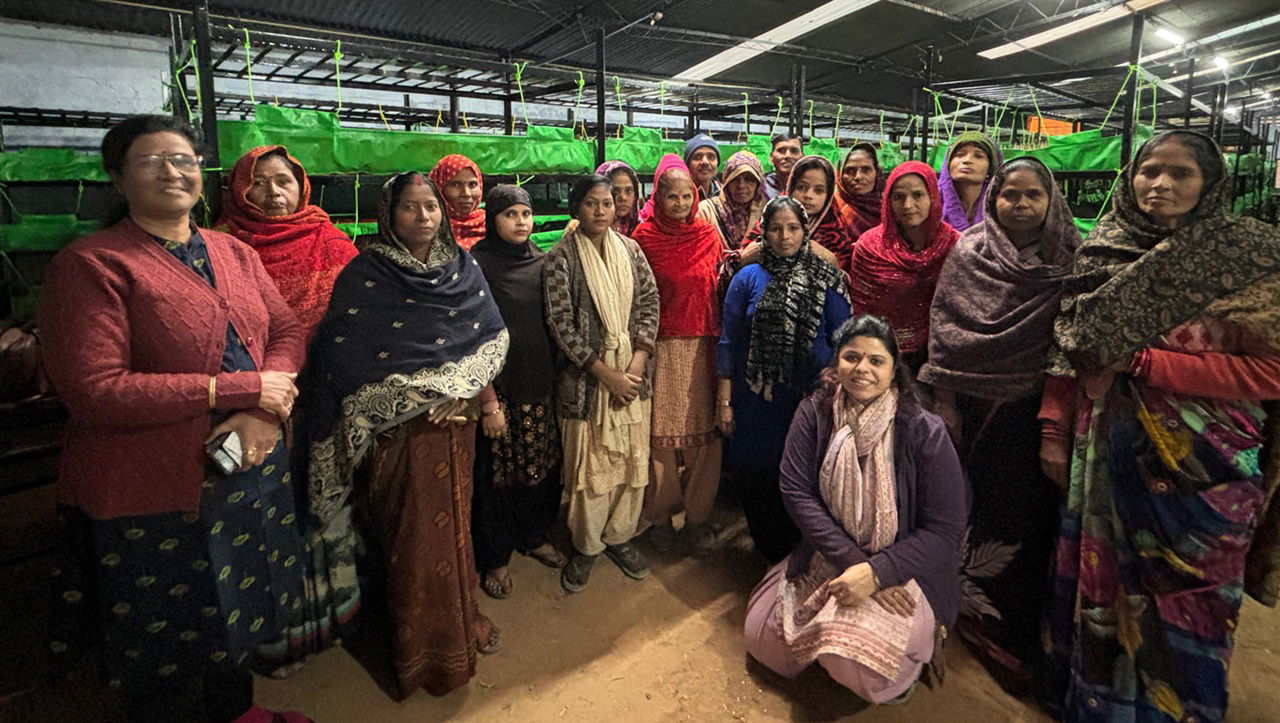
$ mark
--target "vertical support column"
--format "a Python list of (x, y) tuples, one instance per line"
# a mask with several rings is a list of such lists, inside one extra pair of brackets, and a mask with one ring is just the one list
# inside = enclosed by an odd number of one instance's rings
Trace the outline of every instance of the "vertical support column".
[(456, 94), (456, 87), (453, 83), (448, 86), (450, 90), (449, 101), (450, 123), (450, 131), (457, 134), (460, 130), (460, 103), (459, 98)]
[(806, 104), (805, 100), (806, 92), (806, 85), (807, 67), (803, 64), (799, 65), (797, 84), (797, 92), (795, 104), (795, 110), (797, 118), (797, 125), (799, 134), (805, 137), (806, 141), (811, 140), (806, 134), (808, 130), (805, 123), (806, 113)]
[(1228, 97), (1228, 81), (1223, 82), (1218, 89), (1216, 106), (1217, 124), (1214, 136), (1216, 142), (1222, 143), (1226, 122), (1226, 113)]
[(403, 103), (406, 110), (406, 115), (404, 123), (404, 131), (413, 131), (413, 124), (411, 112), (412, 105), (411, 104), (411, 98), (409, 93), (403, 93)]
[[(208, 167), (221, 168), (217, 127), (216, 105), (211, 58), (211, 39), (208, 0), (193, 0), (193, 26), (195, 38), (196, 65), (199, 71), (200, 105), (201, 117), (200, 128), (205, 147), (205, 162)], [(218, 170), (206, 173), (205, 194), (209, 216), (206, 222), (210, 224), (220, 215), (222, 175)]]
[(789, 91), (789, 96), (790, 106), (788, 114), (788, 128), (790, 134), (798, 134), (797, 109), (797, 97), (799, 92), (798, 85), (798, 68), (796, 64), (792, 64)]
[(597, 142), (596, 155), (596, 165), (604, 164), (606, 157), (606, 143), (607, 135), (606, 112), (606, 65), (605, 46), (606, 36), (605, 31), (602, 27), (597, 29), (596, 42), (596, 56), (597, 74), (596, 83), (597, 129), (596, 138)]
[(1193, 91), (1195, 78), (1196, 62), (1194, 56), (1188, 58), (1187, 71), (1187, 78), (1184, 89), (1184, 112), (1183, 129), (1190, 128), (1190, 122), (1193, 109)]
[(504, 135), (514, 135), (514, 130), (513, 102), (511, 95), (511, 80), (509, 74), (504, 74), (505, 90), (505, 95), (503, 101)]
[(699, 97), (697, 89), (695, 87), (692, 99), (689, 105), (688, 112), (686, 130), (686, 137), (691, 137), (698, 133), (699, 121), (698, 113), (699, 101)]
[(921, 140), (920, 153), (922, 162), (928, 163), (928, 150), (933, 113), (932, 96), (926, 95), (925, 90), (930, 90), (934, 80), (934, 62), (936, 55), (935, 46), (929, 45), (926, 50), (927, 54), (925, 66), (925, 82), (920, 94), (925, 106), (924, 118), (921, 124)]
[[(1132, 157), (1134, 133), (1136, 129), (1136, 107), (1138, 83), (1139, 78), (1137, 72), (1133, 72), (1128, 78), (1124, 111), (1122, 122), (1121, 167), (1127, 165)], [(1132, 27), (1128, 61), (1131, 66), (1137, 66), (1141, 58), (1143, 32), (1146, 18), (1140, 13), (1135, 13), (1132, 19)]]
[(182, 17), (179, 13), (170, 14), (170, 28), (171, 36), (170, 59), (171, 86), (170, 101), (173, 115), (187, 122), (191, 121), (189, 110), (184, 96), (186, 91), (185, 80), (185, 73), (175, 71), (182, 63), (182, 57), (186, 49), (186, 44), (182, 26)]

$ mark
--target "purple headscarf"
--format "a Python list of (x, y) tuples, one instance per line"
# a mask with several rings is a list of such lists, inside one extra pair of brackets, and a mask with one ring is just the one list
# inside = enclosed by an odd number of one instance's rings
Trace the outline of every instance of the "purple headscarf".
[(640, 210), (645, 200), (641, 193), (641, 187), (637, 173), (629, 164), (619, 160), (612, 160), (601, 164), (595, 172), (608, 178), (612, 181), (612, 174), (619, 170), (625, 171), (630, 177), (634, 186), (636, 197), (630, 213), (626, 216), (616, 217), (612, 229), (623, 235), (630, 236), (640, 221)]
[[(980, 224), (984, 217), (985, 196), (995, 172), (1003, 163), (1001, 152), (997, 144), (987, 135), (978, 131), (966, 131), (955, 138), (946, 155), (939, 178), (939, 189), (943, 203), (943, 219), (954, 228), (962, 232), (972, 226)], [(967, 143), (980, 145), (987, 154), (989, 159), (988, 173), (980, 194), (974, 205), (974, 215), (972, 219), (968, 217), (950, 174), (949, 167), (954, 153), (962, 145)]]

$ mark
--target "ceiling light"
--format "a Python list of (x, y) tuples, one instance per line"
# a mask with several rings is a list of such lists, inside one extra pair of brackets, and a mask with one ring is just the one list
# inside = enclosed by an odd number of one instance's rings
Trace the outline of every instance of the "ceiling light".
[(1226, 73), (1232, 64), (1222, 56), (1218, 55), (1213, 58), (1212, 61), (1222, 72)]
[(1132, 0), (1063, 24), (1018, 40), (978, 53), (980, 57), (987, 59), (995, 59), (1040, 46), (1057, 40), (1128, 16), (1134, 13), (1162, 3), (1167, 0)]
[(676, 79), (686, 81), (701, 81), (718, 74), (801, 36), (814, 31), (859, 10), (874, 4), (880, 0), (832, 0), (806, 13), (751, 39), (745, 41), (675, 75)]
[(1156, 30), (1156, 35), (1161, 38), (1174, 45), (1183, 45), (1185, 42), (1185, 38), (1179, 34), (1165, 27), (1161, 27)]

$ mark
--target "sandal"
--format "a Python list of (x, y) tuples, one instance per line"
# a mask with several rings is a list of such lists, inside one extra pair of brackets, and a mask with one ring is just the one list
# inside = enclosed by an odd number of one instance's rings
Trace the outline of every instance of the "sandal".
[(477, 651), (481, 654), (486, 655), (492, 655), (500, 651), (501, 647), (501, 630), (490, 621), (486, 621), (488, 628), (488, 632), (482, 644), (481, 639), (477, 639), (476, 644)]
[(524, 555), (531, 558), (548, 567), (554, 569), (563, 569), (568, 563), (568, 558), (552, 545), (548, 544), (545, 546), (550, 549), (550, 553), (539, 552), (539, 548), (519, 551)]
[(504, 579), (500, 579), (494, 576), (492, 572), (487, 572), (483, 575), (481, 586), (485, 593), (496, 599), (505, 599), (511, 595), (513, 588), (513, 581), (509, 573)]

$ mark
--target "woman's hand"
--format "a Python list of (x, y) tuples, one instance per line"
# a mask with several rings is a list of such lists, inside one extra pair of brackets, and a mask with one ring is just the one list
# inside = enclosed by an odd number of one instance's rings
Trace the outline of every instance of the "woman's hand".
[(845, 572), (831, 581), (828, 586), (828, 590), (838, 603), (844, 606), (855, 606), (877, 591), (874, 575), (870, 563), (862, 562), (849, 567)]
[(482, 414), (481, 422), (482, 430), (486, 437), (493, 439), (504, 437), (507, 433), (508, 426), (504, 411), (500, 405), (492, 413)]
[(275, 447), (280, 430), (280, 422), (270, 420), (269, 416), (260, 412), (247, 411), (234, 414), (213, 429), (206, 441), (205, 445), (225, 432), (233, 431), (239, 436), (242, 452), (241, 471), (245, 471), (262, 463)]
[(457, 399), (450, 399), (438, 405), (428, 413), (428, 419), (432, 423), (442, 427), (451, 424), (465, 424), (468, 420), (465, 413), (471, 400)]
[(954, 398), (939, 394), (934, 396), (933, 411), (943, 420), (948, 433), (954, 446), (959, 449), (962, 443), (962, 421), (961, 416), (954, 402)]
[(835, 267), (840, 269), (840, 264), (839, 260), (834, 253), (816, 241), (810, 241), (810, 248), (813, 254), (822, 260)]
[(886, 610), (891, 613), (906, 617), (912, 617), (915, 611), (916, 603), (912, 596), (904, 586), (896, 586), (876, 591), (869, 596)]
[(717, 428), (724, 437), (729, 437), (733, 434), (735, 427), (735, 420), (732, 406), (726, 404), (718, 406)]
[(1040, 461), (1043, 473), (1059, 486), (1065, 494), (1069, 486), (1070, 476), (1070, 443), (1066, 440), (1061, 440), (1050, 438), (1042, 438), (1040, 450)]
[(614, 398), (615, 406), (624, 406), (631, 403), (638, 397), (642, 378), (635, 374), (609, 369), (601, 379), (610, 393)]
[(292, 407), (298, 393), (295, 381), (298, 374), (274, 371), (259, 372), (261, 383), (261, 389), (258, 404), (259, 408), (276, 415), (281, 421), (287, 420), (291, 413)]
[(740, 250), (738, 266), (740, 268), (748, 265), (760, 263), (762, 253), (761, 242), (757, 241), (753, 241)]

